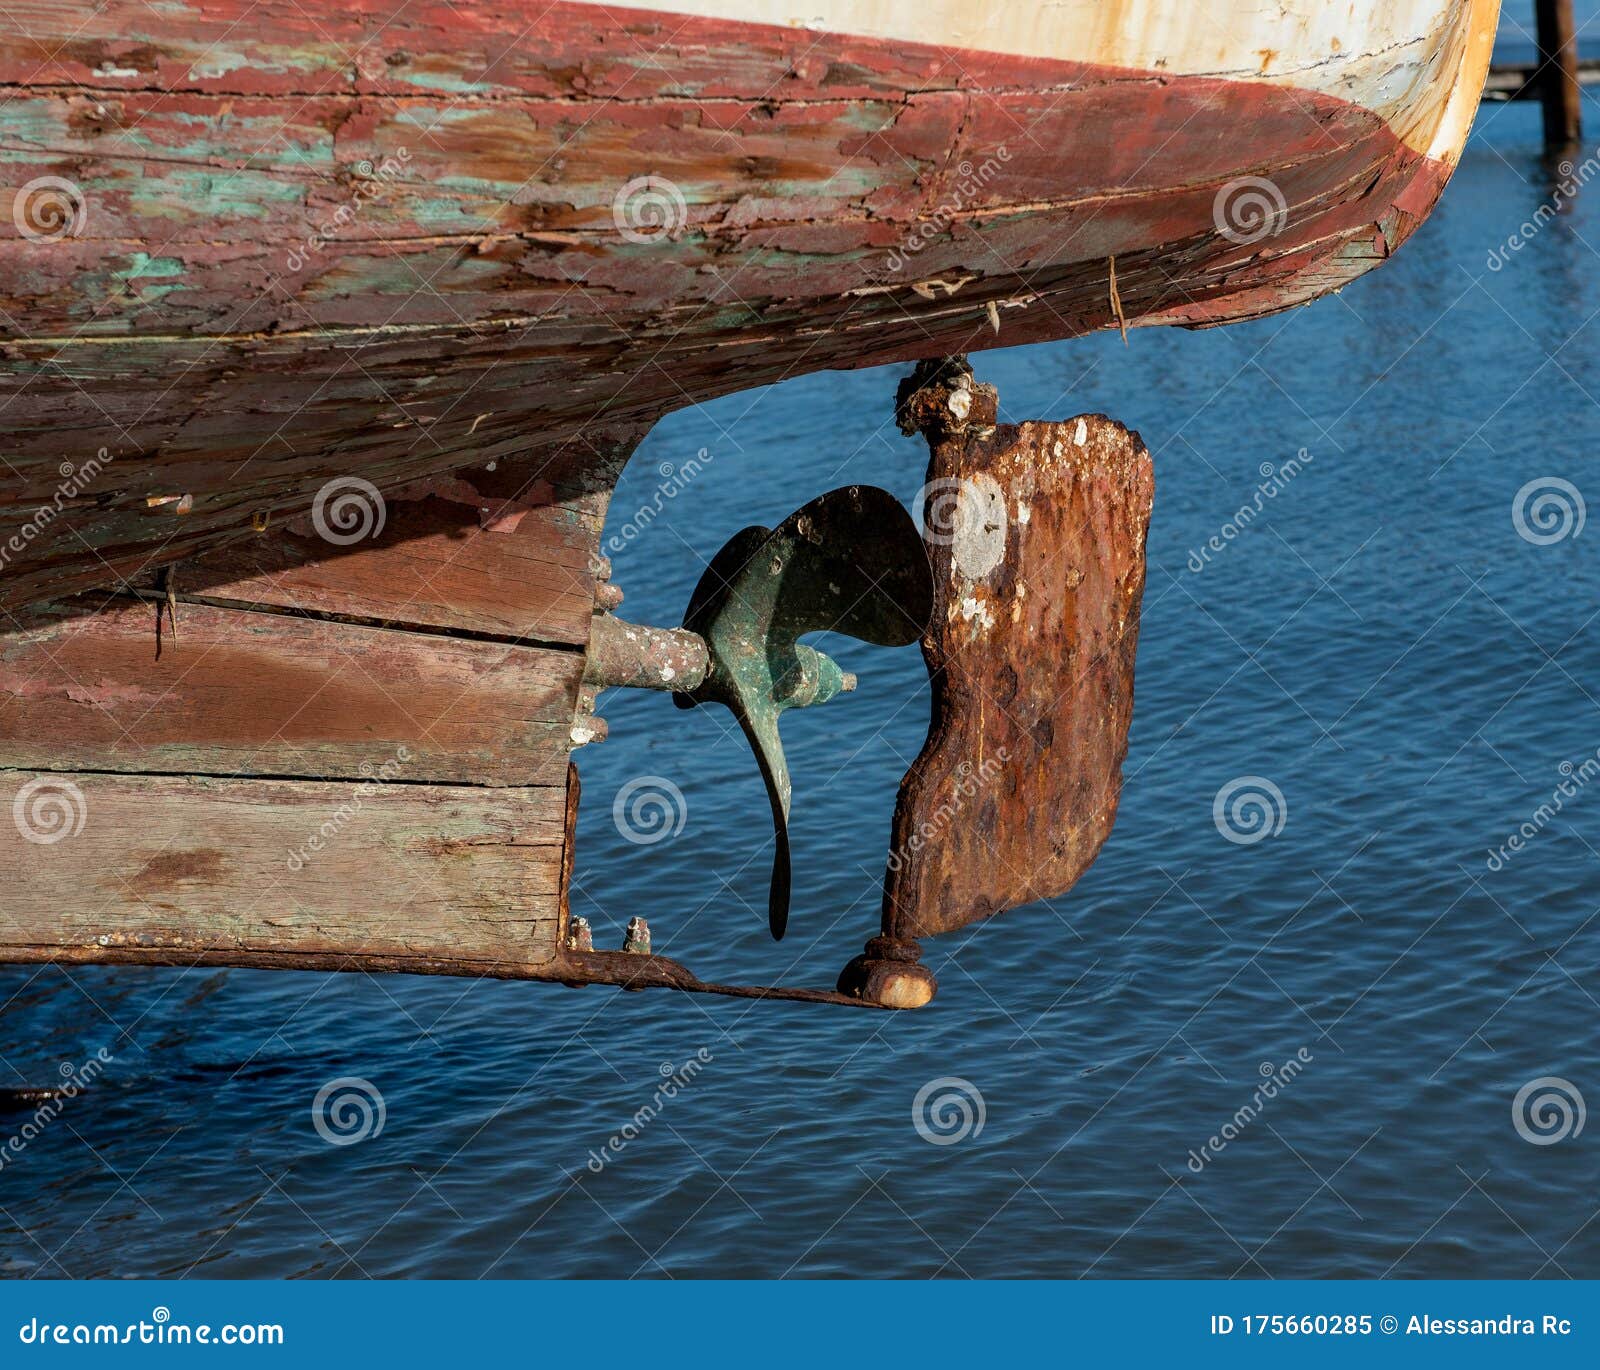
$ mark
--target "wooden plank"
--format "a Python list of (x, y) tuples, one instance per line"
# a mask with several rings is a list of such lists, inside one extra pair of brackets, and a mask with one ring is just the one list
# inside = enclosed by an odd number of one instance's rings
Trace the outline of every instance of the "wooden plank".
[(934, 688), (933, 722), (927, 742), (901, 784), (885, 886), (884, 935), (903, 941), (958, 928), (1013, 907), (1064, 893), (1091, 863), (1110, 831), (1116, 814), (1133, 703), (1133, 675), (1153, 487), (1152, 458), (1136, 434), (1096, 414), (1066, 421), (968, 430), (933, 441), (927, 526), (935, 575), (936, 610), (923, 646)]
[(176, 638), (167, 631), (157, 657), (156, 604), (121, 598), (96, 615), (99, 599), (50, 605), (29, 616), (25, 628), (0, 633), (0, 766), (224, 775), (362, 778), (383, 770), (397, 779), (497, 786), (564, 785), (571, 723), (583, 662), (579, 652), (470, 641), (303, 618), (187, 604), (178, 607)]
[(1574, 146), (1582, 139), (1582, 94), (1576, 32), (1572, 0), (1535, 0), (1535, 14), (1542, 89), (1544, 136), (1547, 148), (1558, 150)]
[(0, 919), (0, 959), (125, 960), (339, 966), (406, 969), (409, 962), (539, 965), (555, 958), (565, 828), (566, 785), (497, 790), (400, 784), (229, 780), (3, 771), (0, 788), (8, 818), (0, 823), (0, 871), (5, 873)]
[[(383, 493), (347, 477), (324, 485), (321, 511), (280, 522), (182, 565), (177, 582), (181, 593), (210, 601), (272, 607), (535, 642), (586, 645), (594, 599), (594, 560), (605, 503), (574, 481), (572, 454), (559, 453), (545, 460), (479, 467)], [(618, 469), (597, 458), (591, 484), (608, 492)], [(157, 577), (150, 573), (136, 583), (153, 588)]]

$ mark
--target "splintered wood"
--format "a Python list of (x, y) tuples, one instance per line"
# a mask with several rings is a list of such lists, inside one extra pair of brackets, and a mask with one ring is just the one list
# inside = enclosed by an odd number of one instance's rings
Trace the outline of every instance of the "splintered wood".
[(1134, 667), (1154, 483), (1151, 456), (1137, 435), (1102, 415), (1053, 422), (934, 432), (925, 528), (935, 572), (936, 609), (923, 645), (935, 695), (929, 739), (901, 785), (885, 887), (884, 933), (903, 941), (950, 931), (1013, 907), (1064, 893), (1083, 874), (1107, 838), (1116, 815), (1133, 701)]

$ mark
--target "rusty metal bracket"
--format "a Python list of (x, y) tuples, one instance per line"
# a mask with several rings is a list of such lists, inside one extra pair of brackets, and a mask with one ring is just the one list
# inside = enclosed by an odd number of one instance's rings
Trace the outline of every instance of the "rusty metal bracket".
[(1021, 905), (1065, 894), (1088, 868), (1111, 831), (1118, 807), (1133, 704), (1133, 683), (1154, 480), (1152, 458), (1137, 434), (1103, 415), (1084, 414), (1060, 422), (998, 423), (995, 388), (976, 381), (963, 357), (923, 362), (901, 388), (896, 409), (903, 431), (923, 433), (931, 447), (924, 520), (935, 579), (935, 608), (922, 644), (934, 697), (928, 739), (901, 784), (892, 828), (880, 935), (841, 973), (839, 991), (892, 1007), (919, 1007), (935, 993), (935, 977), (919, 960), (918, 939), (963, 928)]

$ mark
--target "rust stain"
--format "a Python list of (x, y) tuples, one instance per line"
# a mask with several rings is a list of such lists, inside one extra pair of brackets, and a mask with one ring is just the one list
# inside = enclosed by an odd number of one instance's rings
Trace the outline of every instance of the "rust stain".
[(130, 887), (140, 895), (155, 896), (174, 892), (187, 882), (213, 883), (221, 879), (224, 868), (224, 853), (209, 848), (190, 851), (164, 852), (150, 858), (128, 880)]
[[(976, 385), (958, 362), (921, 375), (930, 448), (929, 490), (941, 492), (926, 516), (937, 603), (923, 646), (935, 697), (928, 741), (901, 784), (884, 893), (883, 937), (898, 947), (1067, 890), (1091, 863), (1110, 831), (1116, 812), (1133, 703), (1133, 673), (1145, 572), (1145, 545), (1154, 487), (1151, 457), (1137, 435), (1102, 415), (1086, 415), (1060, 423), (987, 426), (949, 423), (949, 394), (963, 383), (973, 392), (969, 412), (992, 416), (997, 405), (992, 387)], [(902, 413), (915, 412), (902, 393)]]

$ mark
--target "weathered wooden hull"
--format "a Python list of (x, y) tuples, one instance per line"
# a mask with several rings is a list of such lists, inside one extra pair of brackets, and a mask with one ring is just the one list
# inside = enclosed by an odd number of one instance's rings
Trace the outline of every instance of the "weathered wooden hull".
[(539, 462), (600, 424), (647, 422), (680, 405), (820, 367), (882, 363), (1146, 323), (1208, 324), (1260, 315), (1314, 298), (1386, 258), (1429, 212), (1459, 152), (1487, 63), (1497, 0), (1241, 5), (1234, 0), (1069, 0), (1052, 6), (821, 0), (815, 27), (784, 27), (770, 0), (544, 6), (358, 0), (312, 17), (290, 0), (108, 1), (89, 13), (65, 0), (26, 0), (0, 15), (0, 153), (12, 202), (0, 221), (0, 414), (9, 471), (0, 505), (0, 604), (16, 605), (117, 581), (304, 511), (327, 480), (355, 474), (383, 488), (494, 459)]
[[(1140, 324), (1215, 325), (1311, 300), (1383, 260), (1429, 212), (1461, 148), (1492, 38), (1495, 0), (1253, 5), (1152, 0), (1017, 7), (980, 0), (817, 0), (818, 28), (764, 24), (771, 0), (521, 6), (361, 0), (313, 19), (293, 0), (108, 0), (91, 14), (38, 0), (0, 12), (0, 150), (12, 196), (0, 223), (0, 421), (8, 473), (0, 493), (0, 833), (0, 960), (232, 965), (466, 974), (773, 995), (714, 985), (647, 951), (592, 951), (567, 909), (578, 785), (568, 752), (594, 736), (594, 625), (610, 606), (599, 544), (612, 488), (643, 433), (670, 408), (817, 367), (875, 364)], [(930, 486), (957, 486), (995, 547), (976, 563), (960, 538), (929, 541), (927, 633), (936, 723), (899, 796), (880, 933), (832, 991), (785, 996), (916, 1008), (933, 994), (915, 940), (1069, 888), (1111, 831), (1126, 744), (1153, 474), (1138, 436), (1105, 418), (997, 427), (995, 395), (953, 362), (907, 399), (901, 423), (933, 440)]]

